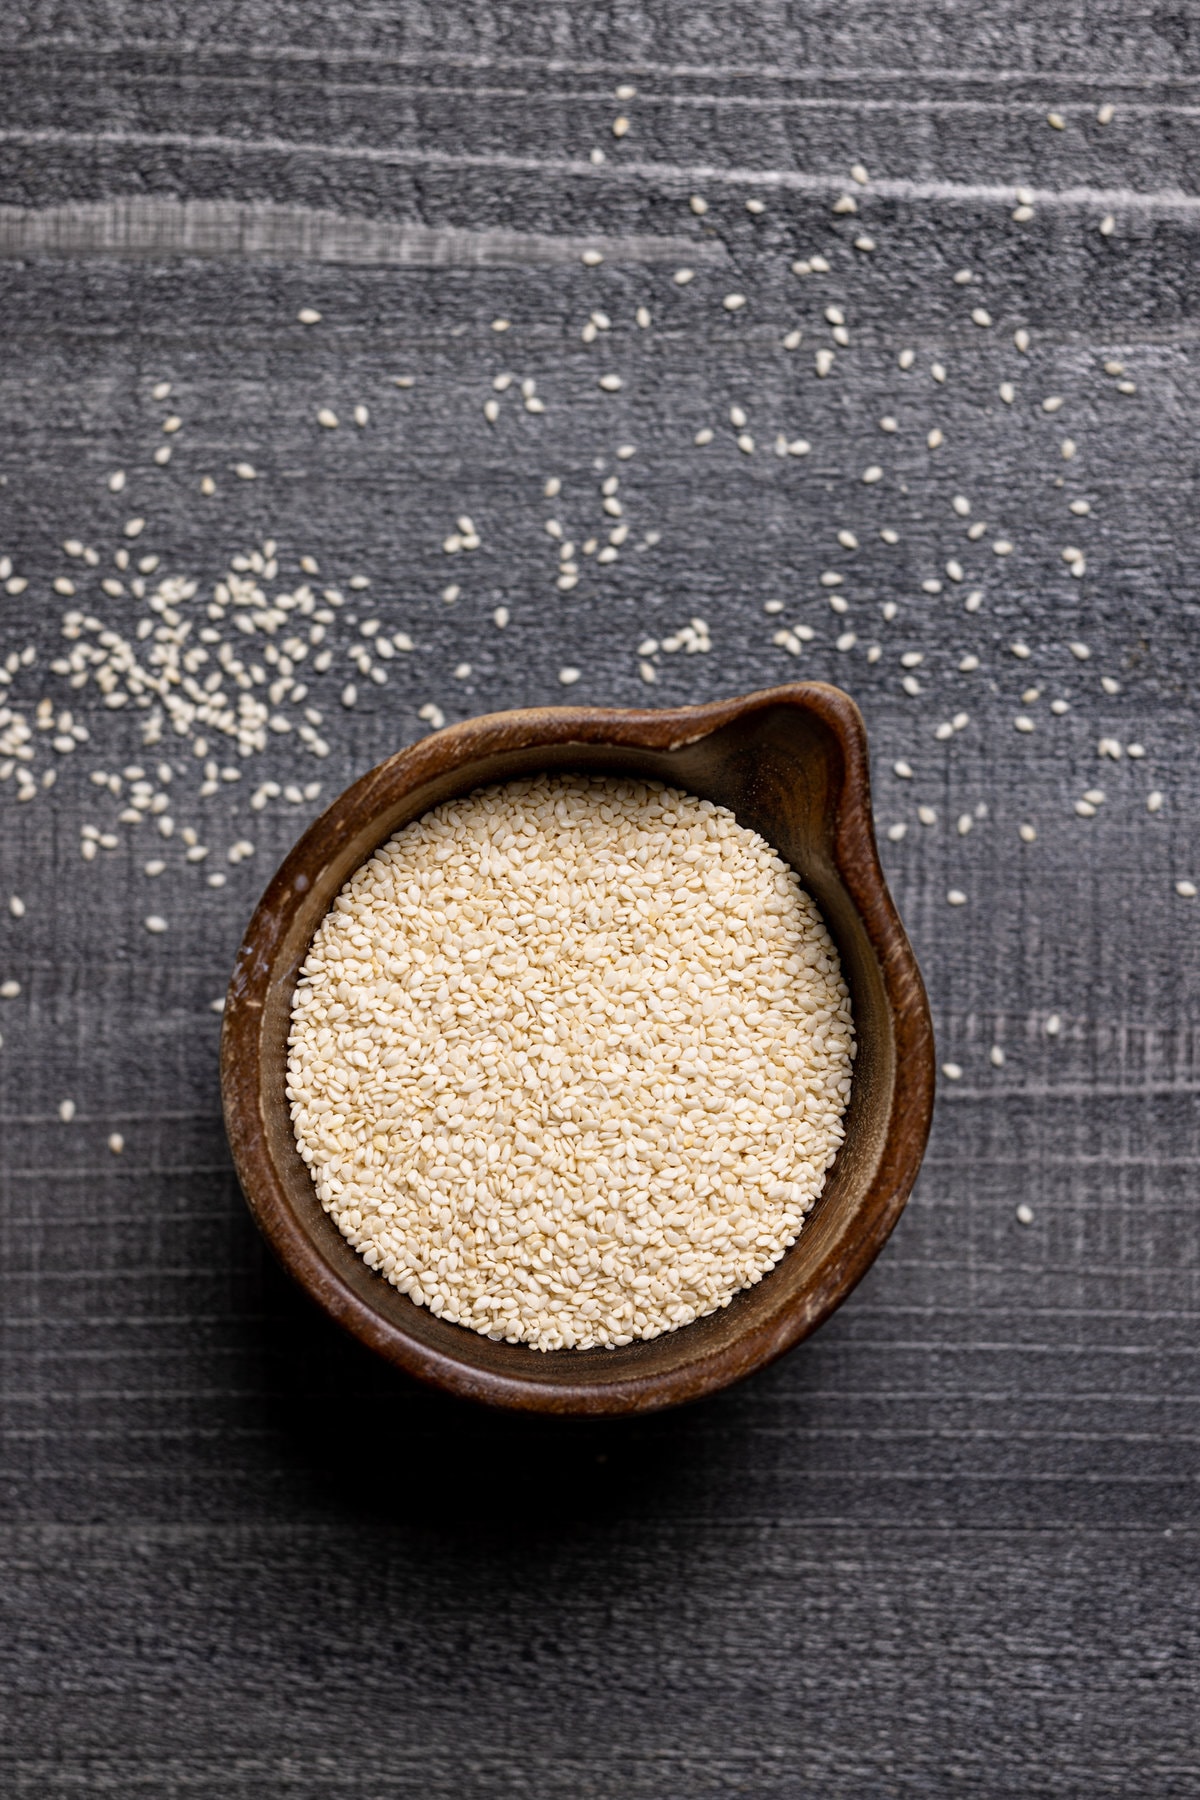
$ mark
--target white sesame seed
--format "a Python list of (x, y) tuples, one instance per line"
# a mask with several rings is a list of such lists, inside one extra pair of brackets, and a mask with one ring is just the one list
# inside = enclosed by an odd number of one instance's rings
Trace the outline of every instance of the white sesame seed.
[(619, 139), (627, 135), (630, 128), (630, 121), (627, 116), (621, 115), (614, 119), (611, 127), (613, 136)]
[(152, 934), (162, 934), (168, 930), (167, 921), (159, 915), (149, 915), (144, 922), (146, 930)]
[(1116, 224), (1115, 217), (1111, 214), (1107, 214), (1101, 220), (1098, 227), (1100, 234), (1106, 237), (1110, 236), (1115, 232)]
[(1154, 790), (1149, 793), (1146, 803), (1147, 809), (1150, 813), (1157, 813), (1162, 810), (1164, 803), (1164, 796), (1159, 790)]
[(915, 361), (915, 351), (910, 348), (904, 348), (899, 352), (897, 361), (900, 368), (905, 371), (910, 370)]
[(958, 889), (953, 888), (947, 891), (946, 899), (948, 904), (955, 907), (967, 904), (967, 895)]
[(615, 392), (620, 390), (623, 385), (621, 377), (614, 373), (609, 373), (599, 377), (598, 384), (601, 389), (606, 392)]
[(1106, 126), (1112, 121), (1115, 113), (1115, 106), (1110, 102), (1105, 102), (1098, 109), (1096, 115), (1097, 120), (1101, 125)]
[(681, 268), (676, 270), (673, 276), (673, 280), (676, 285), (683, 286), (689, 284), (694, 278), (695, 272), (689, 268)]
[(58, 1106), (58, 1117), (64, 1123), (72, 1122), (76, 1114), (76, 1105), (72, 1099), (62, 1099)]
[(689, 204), (692, 212), (698, 216), (704, 216), (708, 211), (708, 203), (702, 196), (694, 195), (690, 199)]
[(735, 311), (741, 309), (746, 303), (746, 297), (739, 293), (731, 293), (724, 296), (722, 304), (726, 311)]
[(711, 428), (704, 427), (700, 429), (694, 436), (694, 443), (698, 446), (705, 446), (713, 441), (714, 434)]
[(1021, 1225), (1028, 1226), (1034, 1222), (1034, 1214), (1032, 1208), (1025, 1202), (1020, 1202), (1016, 1208), (1016, 1218)]
[(962, 1077), (963, 1071), (960, 1065), (951, 1061), (943, 1064), (941, 1072), (947, 1080), (954, 1081), (959, 1081)]
[(580, 678), (581, 672), (577, 667), (567, 666), (559, 669), (558, 680), (563, 686), (574, 685)]
[(898, 821), (889, 826), (887, 832), (888, 839), (893, 842), (899, 842), (904, 838), (907, 832), (907, 826), (903, 821)]
[(893, 771), (896, 776), (902, 779), (911, 779), (913, 775), (913, 770), (907, 761), (899, 760), (893, 763)]
[(1064, 130), (1066, 121), (1063, 116), (1054, 110), (1046, 114), (1047, 123), (1055, 130)]
[(322, 314), (317, 310), (310, 307), (305, 307), (300, 309), (297, 315), (299, 322), (307, 326), (313, 325), (321, 321)]
[(1185, 879), (1176, 880), (1174, 885), (1176, 894), (1182, 898), (1191, 899), (1197, 897), (1197, 887), (1191, 880)]
[(123, 1152), (125, 1145), (125, 1141), (123, 1135), (118, 1132), (112, 1132), (107, 1139), (107, 1145), (111, 1153), (118, 1155)]
[(876, 464), (872, 464), (863, 470), (861, 478), (863, 483), (867, 485), (872, 485), (880, 481), (883, 477), (883, 468)]
[(945, 441), (944, 434), (940, 428), (934, 427), (928, 432), (926, 441), (928, 448), (932, 450), (940, 447)]
[(1035, 827), (1027, 823), (1019, 825), (1019, 835), (1022, 841), (1026, 843), (1032, 843), (1036, 841), (1037, 835)]
[(998, 391), (999, 396), (1004, 403), (1010, 405), (1015, 401), (1015, 389), (1012, 383), (1005, 381), (1000, 383)]
[(1086, 660), (1090, 658), (1091, 652), (1088, 645), (1079, 641), (1072, 641), (1068, 646), (1071, 653), (1077, 660)]
[[(840, 1139), (853, 1039), (847, 998), (827, 934), (790, 871), (724, 810), (657, 786), (543, 777), (447, 804), (404, 830), (355, 876), (321, 927), (295, 995), (289, 1064), (294, 1129), (324, 1207), (365, 1260), (420, 1305), (489, 1335), (557, 1349), (657, 1335), (719, 1306), (777, 1262), (800, 1228)], [(383, 894), (424, 870), (473, 887), (477, 870), (502, 899), (511, 891), (515, 938), (492, 930), (495, 909), (458, 902), (453, 947), (435, 927), (390, 938)], [(334, 982), (340, 1010), (370, 1018), (370, 1100), (352, 1144), (337, 1106), (342, 1052), (324, 1047), (321, 1026)], [(637, 895), (636, 943), (662, 948), (665, 975), (701, 973), (718, 1006), (673, 1006), (669, 1045), (657, 1041), (663, 979), (601, 917), (608, 884), (615, 877)], [(400, 956), (409, 974), (381, 1038), (370, 972), (344, 980), (364, 925), (390, 963)], [(443, 1025), (423, 991), (426, 959), (411, 952), (419, 934), (449, 956), (459, 1022)], [(820, 1006), (827, 1073), (807, 1075), (807, 1013), (787, 1018), (797, 989), (806, 1006)], [(556, 948), (533, 991), (521, 968), (541, 938), (568, 930), (579, 949), (567, 957)], [(611, 877), (593, 864), (586, 816), (604, 796), (604, 840), (619, 861)], [(707, 925), (684, 897), (696, 863), (674, 861), (693, 847), (705, 857)], [(725, 1176), (730, 1104), (757, 1157)], [(522, 911), (549, 858), (556, 860), (543, 921)], [(485, 978), (491, 1017), (512, 997), (500, 1029), (465, 1018)], [(569, 1133), (574, 1089), (586, 1096), (587, 1140)], [(789, 1067), (775, 1080), (776, 1021), (787, 1019)], [(414, 1139), (396, 1129), (391, 1097), (427, 1129)], [(775, 968), (774, 940), (801, 953), (800, 973)], [(801, 1098), (806, 1137), (801, 1150), (788, 1125)], [(753, 1068), (730, 1059), (743, 1040), (753, 1048)], [(704, 1107), (714, 1078), (721, 1080), (719, 1109)], [(632, 1034), (611, 1032), (622, 1011), (636, 1024)], [(738, 916), (727, 947), (724, 915), (732, 905)], [(681, 935), (670, 921), (682, 906), (690, 927)], [(649, 826), (649, 863), (636, 849)], [(724, 986), (738, 1009), (724, 1020)], [(571, 970), (569, 995), (553, 972)], [(439, 1146), (453, 1133), (453, 1162)]]
[(990, 327), (992, 320), (990, 315), (985, 308), (974, 308), (971, 314), (972, 321), (979, 327)]
[(994, 1067), (999, 1068), (1004, 1066), (1006, 1059), (1004, 1050), (999, 1044), (994, 1044), (989, 1051), (989, 1059)]

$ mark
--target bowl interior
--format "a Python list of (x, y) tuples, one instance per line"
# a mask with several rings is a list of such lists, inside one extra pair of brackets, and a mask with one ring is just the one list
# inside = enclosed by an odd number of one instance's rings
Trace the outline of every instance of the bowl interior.
[[(879, 1248), (905, 1199), (912, 1174), (889, 1195), (878, 1180), (893, 1119), (898, 1053), (897, 1014), (864, 900), (873, 879), (902, 946), (904, 939), (882, 884), (870, 831), (865, 769), (848, 769), (846, 736), (816, 712), (793, 703), (750, 710), (688, 742), (664, 748), (626, 742), (506, 741), (431, 772), (415, 786), (391, 772), (399, 757), (363, 778), (313, 826), (280, 871), (251, 929), (227, 1007), (236, 1010), (249, 983), (261, 994), (255, 1071), (234, 1070), (234, 1079), (251, 1080), (269, 1172), (256, 1174), (231, 1125), (235, 1154), (251, 1206), (285, 1259), (318, 1299), (374, 1347), (420, 1374), (477, 1397), (568, 1411), (635, 1407), (652, 1387), (658, 1405), (737, 1377), (810, 1331), (852, 1286)], [(323, 1211), (293, 1138), (284, 1085), (290, 1008), (297, 975), (316, 928), (347, 877), (396, 829), (443, 800), (507, 778), (548, 770), (654, 777), (725, 806), (784, 855), (817, 902), (836, 943), (851, 994), (858, 1048), (844, 1144), (796, 1244), (767, 1276), (716, 1313), (658, 1338), (613, 1349), (547, 1352), (490, 1340), (416, 1305), (367, 1267)], [(847, 866), (845, 818), (855, 807), (861, 813), (866, 872)], [(915, 999), (925, 1006), (914, 964)], [(704, 1378), (719, 1365), (721, 1381)]]

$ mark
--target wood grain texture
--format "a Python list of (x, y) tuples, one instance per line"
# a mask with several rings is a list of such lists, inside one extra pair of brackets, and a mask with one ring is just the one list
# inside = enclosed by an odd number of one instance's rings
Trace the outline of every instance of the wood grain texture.
[[(411, 632), (417, 653), (337, 727), (325, 796), (422, 731), (417, 709), (433, 699), (453, 718), (558, 699), (565, 662), (584, 670), (572, 700), (645, 705), (634, 645), (704, 615), (713, 653), (660, 658), (659, 702), (701, 703), (801, 675), (848, 686), (867, 718), (878, 820), (910, 825), (884, 864), (928, 983), (947, 1082), (920, 1182), (892, 1241), (855, 1295), (812, 1341), (748, 1384), (692, 1409), (624, 1423), (495, 1419), (408, 1386), (311, 1312), (274, 1269), (238, 1197), (219, 1120), (215, 1015), (247, 917), (310, 809), (188, 799), (215, 852), (245, 833), (258, 849), (217, 894), (175, 867), (153, 888), (134, 842), (85, 869), (77, 829), (96, 807), (81, 769), (28, 807), (2, 798), (2, 883), (29, 911), (0, 925), (0, 955), (23, 986), (1, 1017), (0, 1788), (28, 1800), (87, 1793), (283, 1800), (679, 1795), (1188, 1797), (1196, 1792), (1198, 966), (1195, 916), (1172, 882), (1197, 870), (1198, 394), (1198, 29), (1187, 7), (999, 5), (438, 6), (55, 0), (0, 19), (0, 205), (35, 210), (152, 195), (476, 233), (671, 238), (719, 247), (721, 263), (677, 290), (668, 263), (427, 268), (226, 261), (0, 260), (0, 545), (32, 578), (25, 598), (1, 600), (4, 643), (57, 655), (62, 538), (111, 543), (136, 500), (165, 563), (209, 580), (266, 532), (343, 578), (361, 568), (381, 617)], [(566, 596), (557, 592), (541, 484), (560, 474), (572, 531), (600, 522), (596, 465), (624, 441), (626, 516), (662, 539)], [(854, 600), (865, 644), (888, 597), (902, 606), (882, 661), (833, 650), (818, 574), (836, 563), (838, 526), (859, 533)], [(948, 502), (960, 490), (1015, 552), (968, 554), (986, 602), (976, 618), (919, 585), (965, 547)], [(501, 368), (535, 376), (548, 411), (485, 428), (481, 409)], [(829, 298), (851, 301), (854, 348), (822, 382), (810, 367)], [(487, 527), (451, 609), (441, 539), (463, 509)], [(773, 645), (760, 605), (776, 597), (817, 632), (798, 664)], [(154, 468), (160, 376), (188, 421), (169, 469)], [(859, 156), (881, 183), (848, 223), (829, 208)], [(370, 400), (371, 432), (321, 434), (315, 408)], [(93, 764), (131, 757), (84, 692)], [(861, 487), (888, 409), (901, 420), (885, 483)], [(974, 328), (951, 275), (976, 270), (996, 329)], [(792, 258), (823, 249), (837, 278), (819, 291), (789, 274)], [(743, 457), (723, 426), (732, 404), (749, 406), (761, 453)], [(1099, 761), (1102, 735), (1147, 746), (1144, 763)], [(611, 137), (621, 82), (638, 87), (629, 139)], [(1087, 527), (1067, 522), (1059, 476), (1094, 503)], [(1026, 182), (1039, 197), (1029, 226), (1011, 225), (1009, 192)], [(1036, 734), (1012, 731), (1028, 683), (1042, 686)], [(924, 654), (919, 698), (900, 688), (899, 648)], [(1088, 576), (1072, 580), (1059, 549), (1086, 529)], [(776, 431), (812, 440), (806, 460), (769, 454)], [(599, 348), (578, 335), (593, 307), (615, 320)], [(1127, 398), (1100, 374), (1116, 356), (1138, 383)], [(961, 705), (972, 722), (944, 746), (931, 733)], [(1097, 781), (1109, 798), (1089, 822), (1071, 807)], [(866, 223), (880, 248), (858, 262), (849, 242)], [(920, 383), (897, 376), (903, 346), (918, 349)], [(119, 501), (103, 482), (116, 466), (137, 474)], [(151, 904), (172, 923), (161, 941), (141, 928)], [(935, 403), (947, 443), (924, 450)]]

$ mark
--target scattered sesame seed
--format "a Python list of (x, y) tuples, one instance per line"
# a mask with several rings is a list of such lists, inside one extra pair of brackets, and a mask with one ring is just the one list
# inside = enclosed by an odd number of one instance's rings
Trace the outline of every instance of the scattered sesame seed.
[(578, 668), (571, 666), (560, 668), (558, 675), (559, 683), (565, 686), (574, 685), (580, 678), (581, 672)]
[(1021, 1225), (1028, 1226), (1034, 1222), (1034, 1212), (1027, 1202), (1020, 1202), (1016, 1208), (1016, 1218)]
[(1066, 122), (1063, 116), (1054, 110), (1046, 114), (1048, 124), (1055, 130), (1064, 130)]
[(958, 889), (952, 888), (947, 893), (946, 897), (948, 905), (955, 906), (961, 906), (967, 904), (967, 895)]
[(144, 922), (146, 930), (152, 934), (161, 934), (166, 932), (168, 928), (166, 920), (158, 915), (149, 915)]
[(989, 1059), (994, 1067), (999, 1068), (1004, 1066), (1006, 1059), (1004, 1050), (1000, 1045), (996, 1044), (991, 1047), (989, 1054)]
[(963, 1072), (961, 1066), (954, 1062), (947, 1062), (942, 1065), (942, 1073), (945, 1078), (951, 1081), (957, 1081), (962, 1078)]
[(1027, 823), (1019, 825), (1019, 836), (1023, 842), (1030, 844), (1036, 841), (1037, 837), (1037, 833), (1035, 827)]
[(72, 1099), (62, 1099), (58, 1106), (58, 1117), (64, 1123), (72, 1122), (76, 1114), (76, 1105)]
[(1197, 886), (1189, 879), (1180, 879), (1175, 882), (1175, 891), (1178, 896), (1191, 900), (1197, 896)]
[(320, 322), (322, 315), (318, 310), (310, 307), (305, 307), (300, 309), (297, 315), (299, 322), (307, 326), (313, 325)]
[(1106, 127), (1112, 120), (1115, 113), (1115, 106), (1110, 102), (1105, 102), (1098, 109), (1096, 114), (1097, 122)]
[(119, 1132), (113, 1132), (108, 1136), (107, 1145), (111, 1153), (118, 1155), (124, 1152), (125, 1142), (123, 1135)]

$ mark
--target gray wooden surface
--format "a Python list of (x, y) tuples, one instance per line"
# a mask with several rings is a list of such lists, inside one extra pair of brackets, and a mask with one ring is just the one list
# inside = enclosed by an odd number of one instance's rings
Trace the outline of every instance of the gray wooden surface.
[[(22, 985), (1, 1007), (3, 1397), (0, 1789), (13, 1796), (536, 1797), (1188, 1796), (1197, 1793), (1197, 907), (1174, 884), (1198, 879), (1196, 723), (1200, 17), (1194, 7), (704, 6), (62, 2), (9, 8), (0, 22), (0, 546), (30, 587), (0, 601), (0, 655), (35, 644), (5, 703), (71, 705), (92, 736), (32, 803), (0, 786), (2, 889), (26, 900), (23, 919), (0, 913), (0, 974)], [(257, 891), (313, 805), (247, 806), (257, 781), (322, 780), (325, 794), (419, 731), (426, 702), (450, 716), (560, 697), (563, 666), (582, 670), (570, 697), (619, 704), (700, 699), (809, 673), (842, 681), (862, 703), (871, 733), (885, 859), (930, 986), (947, 1080), (918, 1193), (874, 1273), (819, 1336), (762, 1377), (702, 1407), (633, 1424), (574, 1428), (485, 1416), (416, 1392), (314, 1318), (265, 1259), (231, 1177), (218, 1111), (213, 1010)], [(85, 865), (79, 827), (112, 819), (86, 774), (139, 759), (132, 721), (56, 678), (65, 537), (112, 552), (131, 513), (150, 521), (139, 544), (210, 589), (233, 553), (273, 536), (290, 581), (308, 551), (330, 581), (372, 578), (343, 611), (408, 629), (417, 648), (345, 713), (342, 661), (320, 689), (332, 754), (319, 765), (282, 739), (208, 799), (185, 738), (166, 742), (180, 805), (214, 855), (147, 880), (145, 832)], [(579, 538), (604, 526), (598, 481), (619, 467), (630, 537), (618, 560), (560, 592), (547, 516)], [(711, 652), (659, 654), (657, 686), (642, 683), (635, 646), (703, 615)], [(544, 415), (506, 394), (494, 429), (481, 411), (503, 369), (536, 379)], [(825, 380), (812, 367), (838, 303), (853, 337)], [(440, 543), (463, 511), (481, 528), (482, 549), (448, 559)], [(815, 632), (798, 661), (770, 642), (781, 620)], [(186, 422), (166, 468), (150, 460), (172, 407)], [(850, 611), (835, 620), (818, 574), (844, 570)], [(949, 502), (962, 491), (989, 532), (972, 544)], [(1101, 736), (1146, 747), (1141, 761), (1097, 757)], [(749, 412), (754, 455), (734, 446), (730, 406)], [(807, 458), (774, 456), (776, 432), (811, 440)], [(923, 652), (916, 696), (901, 687), (903, 651)], [(613, 324), (589, 347), (579, 329), (596, 308)], [(817, 252), (830, 274), (793, 276), (791, 260)], [(247, 834), (257, 854), (228, 868), (225, 846)], [(1107, 797), (1089, 820), (1073, 804), (1097, 785)], [(1035, 218), (1009, 218), (1027, 184)]]

